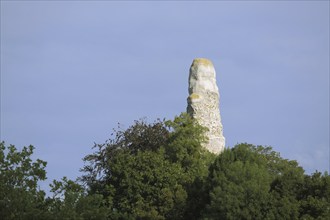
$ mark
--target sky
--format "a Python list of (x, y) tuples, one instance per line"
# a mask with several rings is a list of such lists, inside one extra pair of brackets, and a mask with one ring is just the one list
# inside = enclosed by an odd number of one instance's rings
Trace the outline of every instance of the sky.
[(194, 58), (209, 58), (213, 63), (217, 73), (217, 82), (220, 92), (220, 108), (227, 148), (245, 142), (257, 145), (271, 146), (285, 158), (297, 161), (308, 173), (329, 171), (329, 1), (205, 1), (164, 1), (160, 2), (140, 1), (68, 1), (5, 1), (1, 0), (1, 138), (7, 145), (13, 144), (20, 149), (31, 144), (36, 148), (33, 157), (48, 161), (47, 170), (48, 181), (66, 176), (73, 179), (81, 175), (79, 170), (84, 164), (81, 158), (93, 152), (94, 143), (104, 143), (119, 122), (126, 129), (138, 119), (145, 118), (151, 123), (158, 118), (172, 119), (187, 109), (189, 68)]

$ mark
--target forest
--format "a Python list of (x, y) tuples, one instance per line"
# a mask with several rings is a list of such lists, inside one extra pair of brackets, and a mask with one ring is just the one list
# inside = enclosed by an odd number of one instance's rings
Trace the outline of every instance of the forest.
[(149, 123), (144, 120), (137, 120), (127, 129), (114, 129), (110, 138), (104, 143), (93, 146), (92, 153), (84, 157), (85, 166), (81, 168), (82, 175), (73, 181), (66, 177), (52, 182), (50, 192), (42, 191), (39, 184), (47, 178), (46, 170), (47, 162), (41, 159), (32, 160), (35, 148), (31, 145), (20, 149), (4, 142), (0, 142), (0, 220), (48, 219), (53, 220), (118, 219), (190, 219), (229, 219), (330, 219), (330, 177), (327, 172), (323, 173), (316, 171), (311, 174), (306, 174), (302, 167), (296, 161), (283, 158), (269, 146), (256, 146), (245, 142), (226, 148), (220, 155), (215, 155), (205, 150), (202, 146), (207, 140), (204, 134), (207, 128), (201, 126), (185, 112), (171, 120), (159, 120)]

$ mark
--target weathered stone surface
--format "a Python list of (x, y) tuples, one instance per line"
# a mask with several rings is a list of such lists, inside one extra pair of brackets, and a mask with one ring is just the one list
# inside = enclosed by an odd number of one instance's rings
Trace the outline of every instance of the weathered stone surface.
[(188, 104), (187, 108), (187, 112), (192, 115), (193, 118), (196, 118), (199, 123), (203, 126), (207, 127), (209, 130), (206, 134), (209, 140), (204, 147), (208, 149), (211, 152), (217, 154), (221, 153), (224, 149), (225, 145), (225, 139), (223, 135), (223, 130), (220, 113), (219, 106), (219, 100), (220, 96), (216, 82), (216, 73), (213, 65), (211, 61), (207, 59), (202, 58), (194, 59), (194, 60), (190, 68), (189, 81), (189, 96), (187, 100)]

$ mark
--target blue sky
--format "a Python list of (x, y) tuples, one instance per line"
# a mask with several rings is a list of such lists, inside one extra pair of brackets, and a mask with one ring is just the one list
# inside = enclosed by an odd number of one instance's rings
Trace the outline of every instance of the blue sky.
[(270, 145), (284, 157), (298, 161), (308, 173), (329, 170), (329, 1), (259, 1), (163, 2), (63, 1), (1, 1), (1, 139), (20, 148), (32, 144), (36, 149), (34, 157), (48, 161), (47, 169), (49, 180), (58, 179), (64, 176), (74, 178), (80, 175), (79, 170), (83, 165), (82, 158), (92, 152), (93, 143), (104, 143), (119, 121), (126, 129), (134, 120), (146, 117), (151, 122), (158, 118), (172, 119), (185, 110), (187, 105), (189, 68), (194, 57), (203, 57), (211, 59), (217, 72), (217, 80), (220, 91), (220, 106), (227, 146), (232, 147), (237, 143), (244, 142), (261, 145)]

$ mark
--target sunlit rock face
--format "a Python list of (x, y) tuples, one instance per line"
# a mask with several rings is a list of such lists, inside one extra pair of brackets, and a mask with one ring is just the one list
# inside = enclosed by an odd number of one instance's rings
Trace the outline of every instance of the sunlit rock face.
[(187, 100), (188, 104), (187, 108), (187, 112), (194, 118), (203, 126), (207, 127), (209, 130), (206, 134), (209, 140), (204, 147), (208, 149), (211, 152), (217, 154), (221, 153), (225, 147), (225, 139), (223, 135), (223, 130), (220, 113), (219, 106), (219, 99), (220, 97), (218, 88), (216, 82), (216, 73), (213, 65), (211, 61), (207, 59), (201, 58), (196, 58), (193, 62), (190, 68), (189, 81), (189, 96)]

